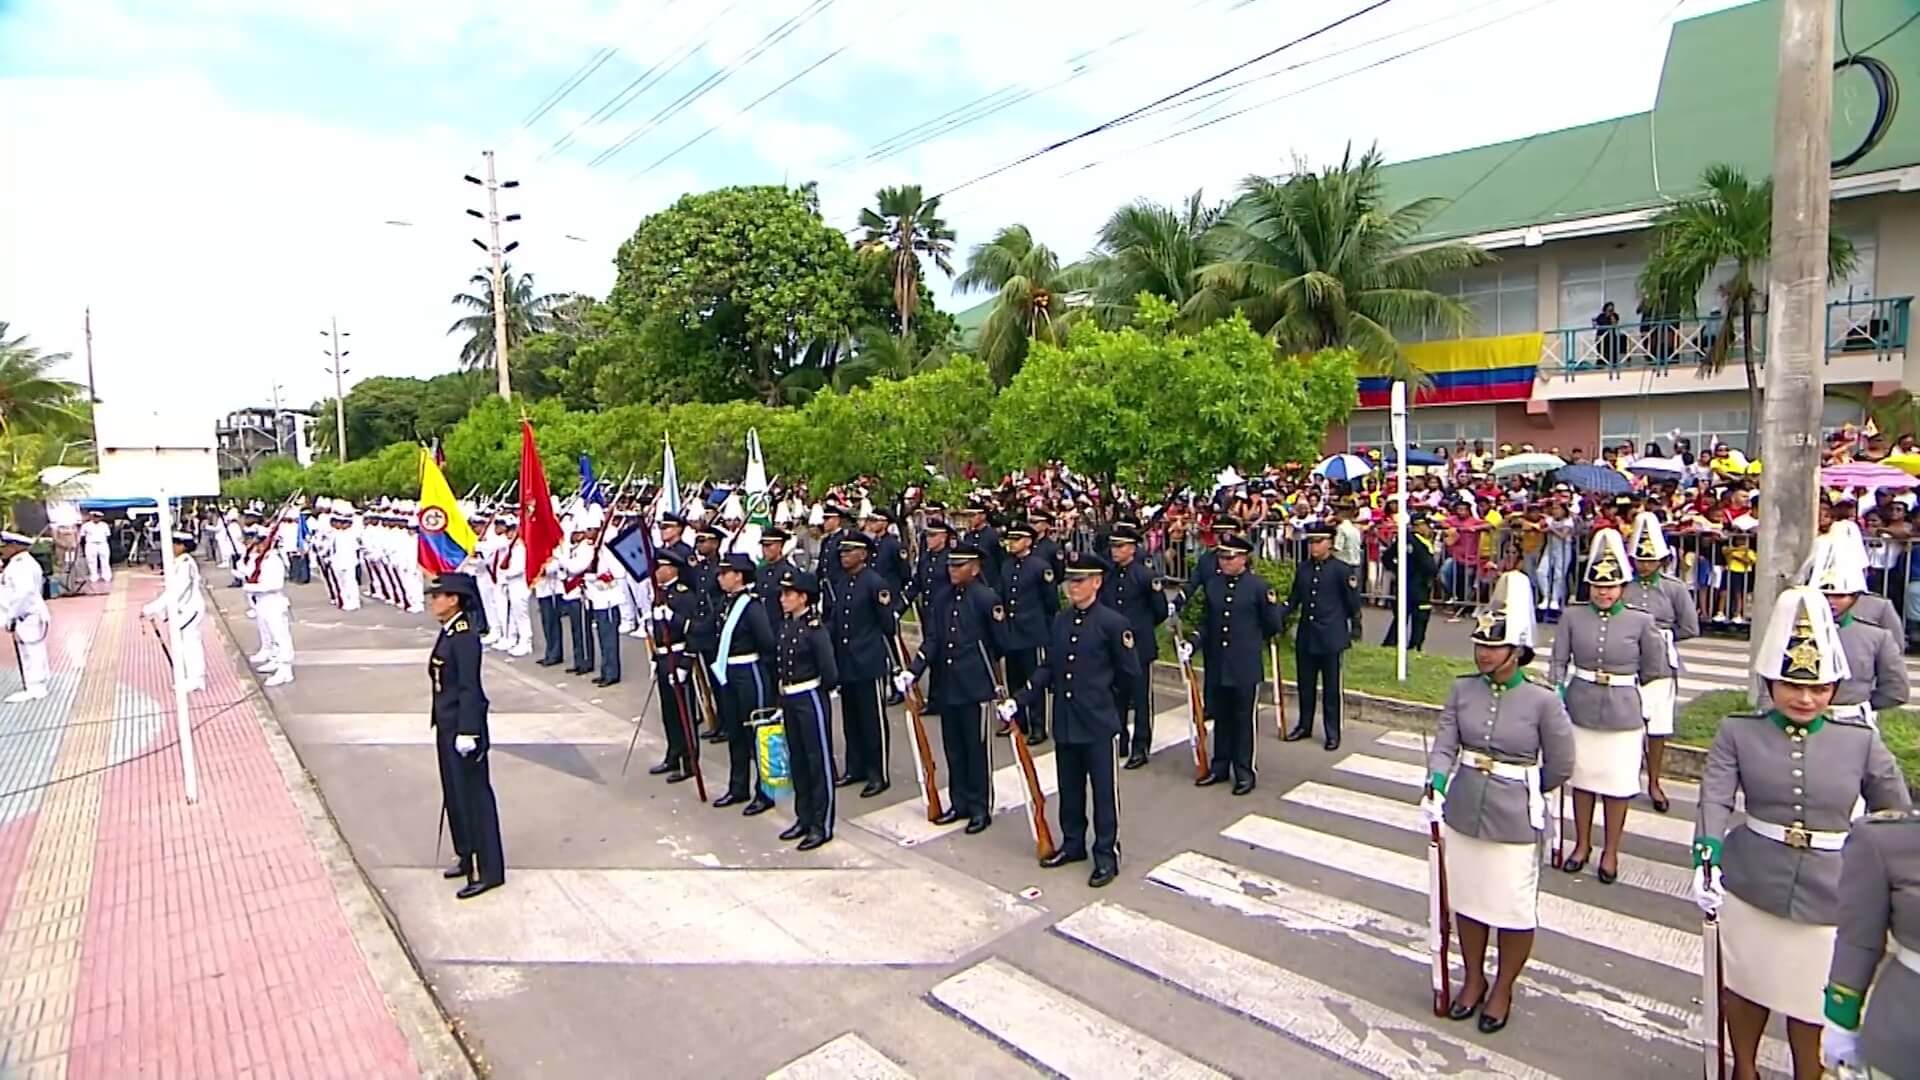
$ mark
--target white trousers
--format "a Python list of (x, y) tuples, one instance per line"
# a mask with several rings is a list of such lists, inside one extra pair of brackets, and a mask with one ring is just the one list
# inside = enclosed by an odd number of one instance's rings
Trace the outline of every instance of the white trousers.
[(355, 574), (355, 566), (349, 562), (337, 562), (332, 565), (341, 600), (341, 609), (347, 611), (359, 610), (361, 606), (361, 592), (358, 580)]
[[(28, 642), (16, 637), (23, 689), (46, 689), (50, 675), (47, 645), (47, 634), (42, 632), (38, 641)], [(23, 627), (28, 620), (22, 620)]]
[(102, 583), (111, 581), (110, 547), (88, 544), (83, 547), (88, 566), (89, 582)]
[(265, 665), (271, 669), (290, 668), (294, 662), (294, 647), (290, 614), (290, 605), (284, 595), (268, 594), (260, 597), (256, 604), (256, 622), (261, 634), (261, 651), (266, 653)]
[(205, 655), (202, 631), (203, 616), (196, 616), (180, 628), (180, 682), (190, 690), (204, 689), (205, 681)]
[(422, 569), (417, 563), (400, 568), (400, 575), (406, 591), (406, 600), (407, 608), (410, 612), (419, 613), (424, 611), (424, 581)]
[(646, 622), (642, 614), (651, 610), (651, 583), (627, 578), (622, 579), (619, 595), (622, 630), (634, 630)]
[(504, 589), (492, 577), (484, 573), (479, 573), (476, 578), (489, 629), (487, 638), (494, 641), (504, 640), (508, 629), (504, 620)]
[(530, 610), (530, 591), (509, 586), (504, 593), (507, 614), (500, 646), (512, 653), (523, 655), (531, 650), (533, 641)]

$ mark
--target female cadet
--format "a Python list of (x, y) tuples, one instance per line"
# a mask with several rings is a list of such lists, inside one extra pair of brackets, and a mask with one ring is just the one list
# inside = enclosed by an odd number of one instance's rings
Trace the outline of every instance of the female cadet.
[[(1829, 710), (1836, 689), (1849, 670), (1827, 599), (1809, 587), (1794, 587), (1780, 594), (1752, 670), (1766, 682), (1774, 706), (1769, 713), (1730, 715), (1717, 731), (1702, 781), (1694, 852), (1696, 901), (1707, 916), (1718, 917), (1723, 993), (1721, 1002), (1739, 1080), (1756, 1080), (1758, 1043), (1772, 1011), (1785, 1013), (1796, 1078), (1811, 1080), (1821, 1075), (1819, 1048), (1824, 987), (1835, 948), (1842, 846), (1859, 797), (1873, 810), (1908, 808), (1911, 802), (1897, 764), (1876, 730), (1858, 718), (1842, 718)], [(1745, 821), (1737, 828), (1731, 825), (1737, 796), (1744, 796)]]
[(1666, 572), (1672, 554), (1657, 516), (1644, 510), (1636, 516), (1629, 545), (1636, 573), (1626, 590), (1626, 605), (1652, 614), (1664, 644), (1671, 672), (1667, 677), (1647, 680), (1639, 687), (1645, 725), (1647, 790), (1655, 812), (1667, 813), (1671, 805), (1660, 783), (1666, 740), (1673, 734), (1677, 699), (1677, 679), (1681, 666), (1677, 644), (1699, 636), (1700, 628), (1695, 602), (1684, 583)]
[[(1825, 999), (1826, 1026), (1822, 1039), (1822, 1059), (1836, 1070), (1868, 1069), (1873, 1077), (1905, 1078), (1920, 1076), (1920, 1027), (1912, 1019), (1920, 1014), (1920, 813), (1911, 809), (1876, 812), (1855, 822), (1843, 849), (1839, 881), (1838, 928)], [(1870, 991), (1873, 1004), (1862, 1027), (1862, 1012)], [(1880, 964), (1890, 946), (1894, 963)]]
[[(1510, 1014), (1515, 983), (1529, 955), (1535, 930), (1540, 856), (1537, 844), (1546, 825), (1546, 793), (1566, 782), (1575, 768), (1574, 730), (1559, 696), (1552, 689), (1526, 681), (1522, 671), (1533, 660), (1534, 612), (1531, 584), (1522, 571), (1502, 575), (1489, 606), (1479, 613), (1472, 636), (1477, 674), (1456, 679), (1443, 710), (1429, 765), (1432, 783), (1422, 809), (1443, 826), (1448, 894), (1459, 932), (1466, 976), (1447, 1016), (1463, 1021), (1480, 1011), (1479, 1030), (1490, 1034), (1504, 1027)], [(1489, 987), (1483, 966), (1491, 928), (1499, 929), (1499, 962), (1495, 982)]]
[(1629, 800), (1638, 793), (1645, 728), (1639, 683), (1672, 676), (1665, 645), (1652, 614), (1628, 608), (1623, 598), (1630, 570), (1620, 534), (1608, 528), (1594, 535), (1584, 580), (1589, 586), (1588, 603), (1568, 609), (1552, 646), (1551, 679), (1564, 689), (1565, 704), (1574, 727), (1575, 757), (1570, 784), (1574, 791), (1575, 849), (1561, 867), (1568, 873), (1579, 873), (1591, 853), (1591, 829), (1596, 797), (1605, 801), (1604, 847), (1595, 872), (1604, 885), (1615, 881)]

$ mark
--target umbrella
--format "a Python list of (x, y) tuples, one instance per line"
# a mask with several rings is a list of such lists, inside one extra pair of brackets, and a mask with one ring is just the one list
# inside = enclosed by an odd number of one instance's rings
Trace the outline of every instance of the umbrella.
[(1496, 460), (1492, 467), (1492, 475), (1499, 478), (1517, 475), (1530, 475), (1544, 473), (1563, 468), (1567, 463), (1556, 455), (1540, 452), (1532, 452), (1519, 454)]
[(1914, 475), (1920, 475), (1920, 453), (1902, 453), (1891, 455), (1879, 463)]
[(1637, 459), (1628, 466), (1629, 471), (1637, 475), (1667, 478), (1677, 477), (1685, 474), (1687, 467), (1684, 462), (1676, 458), (1666, 457), (1645, 457)]
[(1325, 459), (1314, 467), (1313, 473), (1331, 480), (1342, 481), (1350, 481), (1366, 475), (1373, 470), (1362, 458), (1352, 454), (1336, 454)]
[(1558, 470), (1556, 479), (1584, 492), (1612, 495), (1628, 493), (1631, 489), (1631, 483), (1625, 475), (1610, 467), (1583, 463), (1568, 465)]
[(1827, 467), (1820, 470), (1820, 482), (1825, 487), (1847, 489), (1855, 487), (1865, 487), (1869, 489), (1906, 489), (1920, 486), (1920, 479), (1900, 469), (1874, 463), (1858, 462)]
[[(1414, 448), (1408, 448), (1407, 463), (1411, 466), (1435, 466), (1443, 464), (1444, 460), (1439, 455)], [(1398, 460), (1395, 449), (1389, 448), (1385, 459), (1388, 464), (1395, 464)]]

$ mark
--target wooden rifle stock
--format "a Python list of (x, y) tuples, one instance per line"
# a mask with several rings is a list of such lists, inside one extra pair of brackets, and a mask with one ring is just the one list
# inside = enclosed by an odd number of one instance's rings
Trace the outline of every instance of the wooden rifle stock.
[[(926, 701), (916, 686), (910, 687), (904, 698), (910, 724), (916, 761), (916, 773), (926, 806), (927, 819), (932, 822), (945, 814), (939, 792), (936, 768), (923, 716)], [(896, 630), (896, 642), (903, 660), (910, 655)]]
[[(1016, 730), (1008, 740), (1011, 744), (1020, 769), (1030, 828), (1036, 845), (1036, 859), (1043, 861), (1053, 856), (1058, 849), (1045, 814), (1045, 797), (1033, 758), (1022, 732)], [(993, 668), (997, 700), (1007, 700), (1009, 695), (1004, 679), (1004, 660)]]
[[(276, 512), (274, 522), (262, 542), (262, 558), (267, 550), (271, 550), (274, 545), (286, 511), (300, 496), (304, 489), (297, 489)], [(253, 569), (247, 580), (249, 584), (257, 583), (262, 570), (261, 559), (257, 558)]]
[[(1209, 738), (1206, 722), (1203, 692), (1190, 659), (1178, 661), (1187, 693), (1190, 715), (1190, 747), (1194, 763), (1196, 780), (1203, 779), (1211, 773)], [(1186, 639), (1177, 615), (1170, 613), (1169, 620), (1176, 647), (1176, 657), (1178, 657), (1178, 645)], [(1143, 672), (1142, 678), (1151, 678), (1151, 672)]]

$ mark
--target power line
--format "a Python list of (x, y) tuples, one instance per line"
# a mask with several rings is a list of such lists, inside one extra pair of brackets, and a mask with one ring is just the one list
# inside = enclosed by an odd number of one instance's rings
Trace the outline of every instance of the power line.
[(610, 47), (603, 47), (591, 59), (538, 104), (523, 122), (523, 128), (530, 128), (561, 102), (568, 95), (616, 54), (617, 50)]
[(680, 44), (637, 76), (586, 119), (556, 141), (538, 159), (543, 160), (570, 147), (582, 131), (616, 115), (659, 82), (669, 76), (710, 40), (710, 31), (742, 1), (733, 0), (698, 29), (682, 40)]
[(1150, 109), (1176, 99), (1319, 36), (1385, 6), (1393, 0), (1374, 0), (1366, 6), (1238, 64), (1229, 67), (1118, 116), (1070, 136), (1060, 139), (1022, 157), (958, 184), (940, 193), (942, 197), (984, 181), (1045, 155), (1137, 118)]

